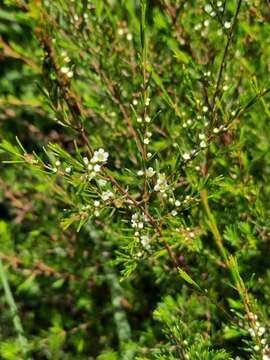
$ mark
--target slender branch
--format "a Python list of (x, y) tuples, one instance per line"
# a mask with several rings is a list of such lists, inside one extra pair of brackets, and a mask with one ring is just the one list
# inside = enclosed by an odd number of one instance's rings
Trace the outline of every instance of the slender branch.
[(227, 56), (228, 54), (229, 47), (231, 43), (236, 26), (237, 21), (241, 6), (242, 0), (238, 0), (237, 6), (235, 12), (230, 30), (228, 32), (227, 40), (220, 65), (216, 82), (215, 89), (212, 100), (211, 104), (212, 118), (212, 123), (214, 122), (215, 113), (216, 105), (216, 99), (219, 93), (222, 78), (224, 70), (225, 70)]

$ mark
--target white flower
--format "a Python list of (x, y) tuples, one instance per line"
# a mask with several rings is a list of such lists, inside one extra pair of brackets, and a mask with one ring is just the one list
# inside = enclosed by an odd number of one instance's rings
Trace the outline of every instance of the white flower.
[(131, 33), (128, 33), (126, 37), (128, 41), (132, 41), (133, 37)]
[(97, 200), (94, 201), (94, 206), (97, 207), (101, 206), (100, 205), (100, 202)]
[(68, 79), (69, 78), (72, 78), (74, 74), (73, 71), (69, 71), (67, 74)]
[(143, 170), (139, 170), (137, 173), (138, 176), (143, 176), (144, 174)]
[(143, 222), (139, 222), (138, 224), (138, 228), (141, 229), (143, 229), (144, 225), (144, 223)]
[(210, 4), (206, 4), (204, 8), (205, 11), (209, 13), (210, 12), (212, 11), (212, 6)]
[(151, 100), (148, 96), (148, 98), (146, 98), (145, 103), (146, 106), (149, 106)]
[(187, 125), (191, 125), (192, 124), (192, 120), (190, 119), (187, 120)]
[(190, 154), (188, 153), (184, 153), (183, 155), (183, 159), (186, 160), (190, 160)]
[(121, 37), (124, 33), (124, 29), (120, 28), (118, 29), (118, 33)]
[(95, 172), (99, 172), (101, 168), (101, 166), (97, 164), (94, 165), (94, 170)]
[(159, 175), (158, 173), (158, 176), (156, 184), (154, 187), (154, 191), (158, 191), (162, 193), (163, 193), (168, 189), (168, 185), (167, 181), (166, 176), (164, 173), (160, 173)]
[(98, 179), (97, 181), (100, 186), (103, 187), (107, 184), (107, 181), (103, 179)]
[(146, 169), (146, 176), (148, 177), (150, 177), (154, 176), (155, 172), (155, 171), (152, 167), (148, 167), (150, 168)]
[(142, 123), (142, 118), (141, 117), (137, 117), (137, 121), (138, 123)]
[(64, 60), (64, 62), (68, 63), (72, 60), (67, 56), (65, 56), (63, 60)]
[(60, 71), (62, 72), (60, 73), (67, 74), (70, 70), (70, 68), (66, 66), (62, 66), (64, 67), (61, 67)]
[(147, 145), (150, 143), (150, 139), (148, 138), (144, 138), (143, 143)]
[(220, 7), (222, 6), (222, 1), (217, 1), (217, 6)]
[(93, 165), (92, 164), (88, 164), (87, 167), (88, 170), (91, 171), (93, 170)]
[(140, 217), (138, 213), (134, 213), (131, 218), (131, 226), (134, 228), (143, 228), (143, 224), (140, 220)]
[(205, 138), (205, 134), (201, 133), (199, 135), (199, 139), (202, 140), (206, 139)]
[(137, 99), (133, 99), (133, 101), (132, 102), (135, 107), (138, 103)]
[(65, 170), (66, 173), (70, 174), (72, 170), (72, 168), (70, 167), (66, 167)]
[(61, 163), (58, 159), (55, 163), (55, 166), (59, 167), (61, 164)]
[(208, 111), (208, 107), (207, 106), (203, 106), (202, 111), (203, 109), (204, 114), (205, 113)]
[(270, 357), (267, 355), (263, 355), (262, 360), (270, 360)]
[(150, 123), (151, 122), (151, 118), (148, 116), (146, 116), (145, 119), (146, 123)]
[(104, 191), (106, 192), (102, 192), (101, 197), (103, 201), (106, 201), (113, 197), (113, 193), (110, 191)]
[(103, 148), (100, 148), (100, 149), (94, 152), (94, 155), (91, 160), (92, 163), (96, 163), (100, 162), (101, 163), (105, 163), (107, 160), (109, 156), (108, 152), (105, 152)]
[(177, 215), (177, 211), (176, 210), (172, 210), (171, 213), (172, 216), (176, 216)]
[(200, 146), (201, 148), (205, 148), (207, 145), (205, 141), (204, 140), (200, 142)]
[(219, 133), (219, 129), (218, 128), (214, 128), (213, 131), (214, 135), (215, 134)]
[(88, 158), (87, 157), (83, 157), (83, 161), (86, 166), (89, 162)]
[(178, 200), (175, 201), (175, 206), (178, 207), (181, 205), (181, 202)]
[(227, 30), (228, 29), (231, 27), (231, 23), (229, 21), (225, 21), (224, 26)]
[(149, 153), (148, 151), (147, 156), (149, 159), (152, 155), (152, 153), (150, 152)]
[(151, 249), (150, 248), (150, 239), (148, 235), (142, 235), (140, 238), (141, 243), (143, 247), (147, 250)]

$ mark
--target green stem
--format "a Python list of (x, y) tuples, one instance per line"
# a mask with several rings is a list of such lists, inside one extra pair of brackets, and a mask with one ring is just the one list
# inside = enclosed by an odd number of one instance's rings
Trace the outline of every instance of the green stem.
[(27, 351), (28, 345), (26, 337), (25, 337), (23, 328), (20, 317), (19, 318), (17, 307), (12, 294), (6, 274), (1, 258), (0, 259), (0, 279), (4, 290), (5, 296), (6, 301), (9, 307), (12, 318), (13, 323), (21, 348), (21, 350), (25, 360), (29, 359), (27, 356)]

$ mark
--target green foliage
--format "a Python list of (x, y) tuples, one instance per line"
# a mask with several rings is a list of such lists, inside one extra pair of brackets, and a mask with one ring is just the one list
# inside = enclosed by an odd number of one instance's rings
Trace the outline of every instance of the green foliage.
[(0, 293), (0, 357), (4, 359), (92, 359), (105, 360), (188, 359), (193, 360), (270, 359), (269, 340), (270, 276), (268, 261), (270, 239), (269, 202), (270, 191), (269, 110), (270, 89), (269, 76), (269, 5), (255, 0), (202, 1), (162, 0), (24, 1), (2, 1), (0, 13), (0, 172)]

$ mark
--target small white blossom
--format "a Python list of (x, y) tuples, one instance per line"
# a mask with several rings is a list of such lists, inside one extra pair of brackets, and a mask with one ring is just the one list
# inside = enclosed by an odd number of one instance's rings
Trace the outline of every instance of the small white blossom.
[(219, 133), (219, 129), (218, 128), (214, 128), (213, 131), (214, 134), (218, 134)]
[(148, 138), (144, 138), (143, 143), (147, 145), (150, 143), (150, 139)]
[(135, 107), (138, 103), (137, 99), (133, 99), (133, 101), (132, 102)]
[(61, 67), (60, 71), (62, 72), (60, 73), (67, 74), (70, 70), (70, 68), (66, 66), (62, 66), (64, 67)]
[(70, 174), (72, 170), (72, 168), (70, 167), (66, 167), (65, 170), (66, 173)]
[(204, 114), (205, 113), (208, 111), (208, 107), (207, 106), (203, 106), (202, 111), (203, 109)]
[(98, 179), (97, 181), (100, 186), (102, 187), (106, 186), (107, 182), (106, 180), (102, 179)]
[(141, 229), (143, 229), (144, 225), (144, 223), (143, 222), (139, 222), (138, 224), (138, 228)]
[(149, 106), (151, 100), (148, 96), (148, 98), (146, 98), (145, 103), (146, 106)]
[(105, 163), (107, 160), (109, 156), (108, 152), (105, 152), (103, 148), (100, 148), (100, 149), (94, 152), (94, 155), (92, 159), (91, 160), (92, 163), (96, 163), (100, 162), (101, 163)]
[(190, 154), (188, 153), (184, 153), (183, 155), (183, 159), (186, 160), (190, 160)]
[(132, 41), (133, 37), (131, 33), (128, 33), (126, 37), (128, 41)]
[(205, 11), (209, 13), (210, 12), (212, 11), (212, 6), (210, 4), (206, 4), (204, 8)]
[(145, 119), (146, 123), (150, 123), (151, 122), (151, 118), (148, 116), (146, 116)]
[(87, 166), (87, 168), (90, 172), (91, 171), (93, 170), (93, 166), (90, 162)]
[(113, 193), (110, 191), (104, 191), (106, 192), (102, 192), (101, 197), (103, 201), (106, 201), (113, 197)]
[(55, 166), (59, 167), (61, 164), (60, 160), (58, 160), (55, 162)]
[(171, 213), (172, 216), (176, 216), (177, 215), (177, 211), (176, 210), (172, 210)]
[(228, 29), (231, 27), (231, 23), (229, 21), (225, 21), (224, 26), (227, 30)]
[(137, 170), (137, 175), (139, 176), (143, 176), (144, 174), (143, 170), (139, 170), (138, 172)]
[(140, 238), (141, 243), (143, 247), (147, 250), (150, 250), (150, 239), (148, 235), (142, 235)]
[(205, 138), (205, 134), (201, 133), (199, 135), (199, 139), (202, 140), (206, 139)]
[(73, 71), (69, 71), (67, 74), (68, 79), (69, 78), (72, 78), (74, 74)]
[(163, 193), (168, 189), (168, 185), (167, 181), (166, 176), (164, 173), (160, 173), (159, 175), (158, 173), (158, 176), (156, 184), (154, 188), (154, 191), (158, 191), (162, 193)]
[(152, 167), (148, 167), (150, 168), (146, 169), (146, 176), (149, 177), (153, 177), (155, 173), (155, 171)]
[(142, 123), (142, 118), (141, 117), (137, 117), (137, 121), (138, 123)]
[(65, 56), (63, 60), (64, 62), (68, 63), (72, 60), (67, 56)]
[(200, 142), (200, 146), (201, 148), (205, 148), (207, 145), (205, 141), (204, 140)]
[(121, 37), (124, 33), (124, 29), (120, 28), (118, 29), (118, 33)]
[(152, 153), (150, 152), (148, 152), (147, 155), (148, 158), (152, 157)]
[(181, 202), (178, 200), (175, 201), (175, 206), (178, 207), (181, 205)]
[(192, 124), (192, 120), (190, 119), (187, 120), (187, 125), (191, 125)]
[(88, 158), (87, 157), (83, 157), (83, 161), (86, 166), (89, 162)]
[(99, 172), (101, 170), (101, 166), (97, 164), (94, 165), (94, 170), (95, 172)]
[(100, 202), (97, 200), (94, 201), (94, 206), (97, 207), (101, 206), (100, 205)]

